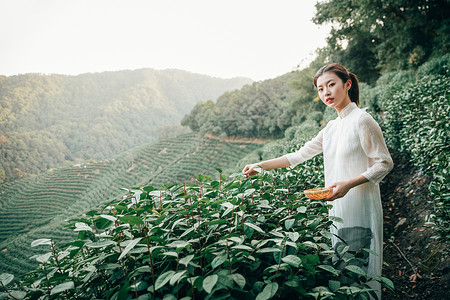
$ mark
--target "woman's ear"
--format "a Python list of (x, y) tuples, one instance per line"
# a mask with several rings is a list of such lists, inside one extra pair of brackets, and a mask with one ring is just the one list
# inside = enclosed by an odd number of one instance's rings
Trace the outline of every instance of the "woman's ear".
[(352, 85), (352, 81), (349, 79), (348, 81), (347, 79), (346, 86), (347, 91), (349, 91)]

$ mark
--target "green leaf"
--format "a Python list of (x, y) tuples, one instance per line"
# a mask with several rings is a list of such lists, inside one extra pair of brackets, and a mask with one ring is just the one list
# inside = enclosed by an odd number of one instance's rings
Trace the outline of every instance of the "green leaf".
[(300, 213), (306, 213), (307, 209), (307, 207), (305, 206), (301, 206), (297, 208), (297, 212)]
[(50, 294), (52, 295), (56, 294), (72, 289), (74, 289), (74, 282), (72, 281), (68, 281), (70, 282), (65, 282), (57, 285), (53, 288), (52, 289)]
[(276, 293), (278, 289), (278, 285), (276, 282), (272, 282), (270, 283), (264, 287), (263, 291), (257, 295), (256, 300), (266, 300), (272, 298)]
[(245, 223), (243, 224), (259, 232), (264, 234), (265, 232), (258, 226), (254, 224), (250, 223)]
[(101, 218), (109, 220), (113, 222), (114, 222), (118, 219), (116, 217), (109, 215), (101, 214), (103, 215), (100, 215)]
[(365, 277), (367, 275), (366, 272), (359, 267), (354, 265), (349, 265), (344, 268), (352, 272)]
[(285, 221), (285, 225), (287, 231), (288, 230), (294, 225), (295, 221), (295, 219), (289, 219)]
[(394, 290), (394, 285), (392, 281), (388, 278), (381, 276), (379, 278), (383, 284), (389, 288), (390, 290)]
[(370, 249), (366, 248), (362, 248), (362, 250), (368, 253), (372, 254), (376, 256), (379, 256), (376, 252)]
[(187, 265), (191, 262), (194, 257), (194, 255), (189, 255), (179, 260), (179, 263), (186, 266), (187, 268)]
[(337, 276), (340, 274), (340, 271), (335, 269), (335, 268), (329, 265), (319, 265), (318, 268), (320, 268), (329, 272)]
[(246, 282), (246, 281), (244, 276), (238, 273), (235, 273), (231, 275), (231, 276), (234, 282), (236, 282), (241, 289), (244, 289)]
[(204, 290), (205, 290), (209, 295), (216, 284), (218, 280), (218, 275), (214, 274), (214, 275), (207, 276), (203, 281), (203, 283), (202, 285)]
[(91, 231), (91, 232), (93, 231), (92, 228), (85, 223), (77, 222), (76, 224), (75, 222), (75, 227), (77, 227), (73, 230), (77, 232), (80, 231)]
[(224, 263), (227, 259), (227, 258), (226, 254), (222, 254), (217, 256), (216, 256), (211, 263), (211, 267), (214, 269)]
[(134, 240), (132, 240), (130, 241), (125, 248), (119, 257), (118, 260), (122, 259), (126, 254), (136, 246), (136, 244), (138, 244), (142, 238), (138, 238)]
[(260, 253), (264, 253), (277, 252), (281, 252), (281, 249), (272, 247), (267, 247), (269, 248), (263, 248), (255, 252)]
[(187, 270), (183, 270), (183, 271), (178, 272), (172, 276), (172, 278), (170, 280), (170, 285), (172, 285), (172, 286), (180, 280), (186, 277), (187, 277)]
[(31, 243), (31, 247), (35, 247), (41, 245), (51, 245), (51, 239), (43, 238), (45, 239), (39, 239), (35, 240)]
[(232, 249), (236, 249), (245, 250), (251, 251), (254, 249), (246, 245), (236, 245), (230, 248)]
[(283, 256), (282, 261), (288, 264), (297, 268), (299, 268), (302, 262), (300, 258), (298, 256), (292, 255), (288, 255), (284, 257)]
[(339, 281), (331, 280), (329, 280), (328, 283), (328, 285), (331, 291), (334, 292), (338, 290), (340, 288), (341, 284)]
[(100, 241), (88, 244), (86, 244), (86, 247), (93, 248), (102, 248), (110, 245), (114, 245), (118, 244), (114, 241), (108, 240), (103, 240), (105, 241)]
[(162, 274), (156, 279), (155, 286), (155, 290), (157, 290), (164, 286), (171, 278), (175, 273), (175, 271), (171, 270), (168, 271)]
[(127, 223), (131, 225), (144, 225), (142, 218), (136, 216), (128, 215), (127, 216), (119, 217), (119, 220), (124, 223)]
[(175, 241), (166, 245), (166, 247), (180, 248), (184, 248), (190, 245), (191, 244), (185, 241), (179, 240), (178, 240), (176, 241)]
[(0, 282), (5, 286), (6, 286), (14, 279), (14, 275), (7, 273), (2, 273), (0, 276)]
[(36, 260), (42, 263), (44, 263), (48, 262), (48, 261), (52, 255), (52, 252), (48, 252), (48, 253), (36, 256)]
[[(23, 291), (13, 290), (14, 291), (10, 291), (10, 296), (15, 297), (12, 299), (24, 299), (26, 297), (27, 293)], [(1, 297), (1, 293), (0, 295)]]

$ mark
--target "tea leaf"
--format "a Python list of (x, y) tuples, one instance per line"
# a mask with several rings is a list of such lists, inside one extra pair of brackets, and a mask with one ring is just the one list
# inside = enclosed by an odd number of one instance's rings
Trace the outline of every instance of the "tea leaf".
[(264, 234), (265, 232), (258, 226), (254, 224), (250, 223), (246, 223), (248, 222), (244, 223), (244, 225), (245, 225), (252, 228), (253, 229), (259, 232)]
[(53, 288), (52, 289), (50, 294), (52, 295), (56, 294), (72, 289), (74, 289), (74, 282), (72, 281), (68, 281), (70, 282), (65, 282), (57, 285)]
[(208, 276), (203, 280), (203, 284), (202, 285), (204, 290), (205, 290), (209, 295), (216, 284), (218, 280), (218, 275), (214, 275), (216, 274)]
[(288, 230), (294, 225), (295, 221), (295, 219), (289, 219), (285, 221), (285, 225), (287, 231)]
[(231, 275), (232, 279), (236, 282), (241, 289), (244, 289), (246, 282), (245, 277), (240, 274), (236, 273), (235, 273)]
[(257, 295), (256, 300), (267, 300), (273, 297), (276, 293), (278, 289), (278, 285), (276, 282), (272, 282), (270, 283), (264, 287), (263, 291)]
[(302, 262), (300, 258), (298, 256), (292, 255), (288, 255), (284, 257), (281, 260), (286, 263), (297, 268), (299, 268)]
[(52, 256), (52, 252), (48, 252), (48, 253), (36, 256), (36, 260), (42, 263), (44, 263), (48, 262), (51, 256)]
[(100, 217), (111, 221), (114, 222), (118, 219), (115, 217), (114, 216), (101, 214)]
[(7, 273), (2, 273), (0, 276), (0, 281), (2, 284), (2, 285), (6, 286), (14, 279), (14, 275)]
[(328, 283), (328, 285), (331, 291), (334, 292), (338, 290), (340, 288), (341, 284), (339, 281), (331, 280), (329, 280)]
[(337, 276), (340, 274), (340, 271), (336, 270), (336, 269), (329, 265), (319, 265), (318, 268), (320, 268), (329, 272)]
[(75, 223), (75, 227), (77, 227), (73, 230), (77, 232), (80, 231), (91, 231), (91, 232), (93, 231), (91, 227), (90, 227), (85, 223), (77, 222), (79, 223)]
[(92, 243), (90, 243), (86, 244), (86, 247), (93, 248), (102, 248), (110, 245), (114, 245), (118, 244), (114, 241), (108, 240), (103, 240), (105, 241), (100, 241)]
[(31, 243), (31, 247), (35, 247), (41, 245), (51, 245), (51, 239), (43, 238), (45, 239), (41, 239), (35, 240)]
[(379, 278), (383, 284), (389, 288), (389, 289), (393, 291), (394, 289), (394, 285), (392, 281), (388, 278), (381, 276)]
[(122, 259), (125, 255), (139, 243), (142, 238), (138, 238), (134, 240), (132, 240), (129, 242), (119, 257), (118, 260)]
[(211, 263), (211, 267), (214, 269), (224, 263), (227, 259), (227, 258), (226, 254), (222, 254), (220, 255), (215, 257)]
[(173, 276), (170, 280), (170, 285), (174, 285), (176, 283), (180, 280), (186, 277), (187, 277), (187, 270), (182, 270), (184, 271), (178, 272), (174, 275)]
[(349, 265), (344, 268), (352, 272), (365, 277), (366, 276), (366, 272), (361, 269), (360, 267), (353, 265)]
[(277, 252), (281, 252), (281, 249), (277, 248), (269, 247), (268, 248), (264, 248), (256, 251), (258, 253), (266, 253)]
[(164, 286), (171, 278), (175, 273), (175, 271), (171, 270), (169, 270), (157, 277), (155, 284), (155, 290), (157, 290)]
[(236, 246), (232, 246), (231, 249), (238, 249), (251, 251), (254, 249), (250, 247), (245, 245), (234, 245)]
[(179, 263), (186, 266), (187, 268), (187, 265), (191, 262), (194, 257), (194, 255), (189, 255), (179, 260)]

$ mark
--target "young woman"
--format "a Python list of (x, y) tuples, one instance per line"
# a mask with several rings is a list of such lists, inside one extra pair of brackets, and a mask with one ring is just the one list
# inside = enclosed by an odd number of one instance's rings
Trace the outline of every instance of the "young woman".
[[(287, 154), (281, 157), (245, 166), (242, 173), (248, 176), (256, 174), (256, 169), (260, 167), (265, 170), (286, 167), (293, 167), (309, 159), (318, 154), (323, 153), (325, 176), (325, 185), (333, 188), (332, 194), (324, 200), (333, 201), (330, 215), (342, 218), (344, 223), (335, 222), (331, 229), (333, 234), (332, 243), (336, 250), (344, 241), (350, 246), (349, 251), (356, 251), (362, 248), (368, 248), (376, 252), (378, 256), (372, 254), (368, 255), (368, 275), (373, 277), (381, 275), (382, 263), (383, 219), (379, 183), (390, 171), (393, 167), (393, 162), (385, 143), (380, 127), (372, 117), (359, 107), (359, 90), (357, 77), (340, 64), (330, 64), (321, 68), (314, 77), (314, 84), (323, 103), (329, 107), (335, 108), (339, 116), (327, 124), (325, 128), (320, 131), (318, 135), (294, 153)], [(373, 284), (381, 300), (381, 292), (379, 284)]]

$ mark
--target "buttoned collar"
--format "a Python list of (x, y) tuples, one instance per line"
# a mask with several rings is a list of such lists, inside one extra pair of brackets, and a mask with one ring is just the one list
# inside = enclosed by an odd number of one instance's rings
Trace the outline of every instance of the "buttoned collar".
[(356, 103), (352, 102), (350, 102), (347, 106), (342, 109), (340, 113), (338, 113), (338, 114), (341, 120), (347, 116), (357, 107)]

